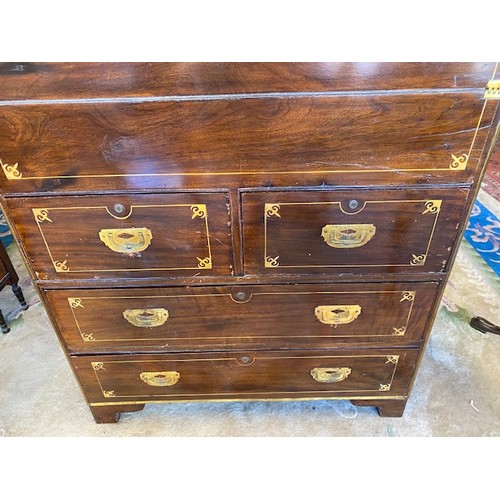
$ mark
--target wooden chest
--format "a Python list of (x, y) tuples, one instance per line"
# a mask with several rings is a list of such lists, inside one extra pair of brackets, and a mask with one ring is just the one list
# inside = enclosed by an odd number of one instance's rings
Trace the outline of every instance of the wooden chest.
[(96, 422), (116, 422), (121, 412), (136, 411), (152, 401), (348, 399), (354, 404), (376, 406), (382, 416), (402, 416), (457, 248), (498, 130), (499, 71), (496, 63), (14, 63), (0, 63), (0, 183), (2, 206)]

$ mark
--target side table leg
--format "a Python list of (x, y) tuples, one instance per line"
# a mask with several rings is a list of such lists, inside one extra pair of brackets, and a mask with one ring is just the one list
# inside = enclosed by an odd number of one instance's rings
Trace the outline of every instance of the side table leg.
[(19, 301), (23, 310), (27, 310), (29, 306), (27, 304), (23, 294), (22, 291), (21, 287), (17, 284), (16, 284), (12, 286), (12, 290), (15, 295)]
[(10, 332), (10, 329), (5, 320), (1, 311), (0, 309), (0, 326), (2, 333), (6, 334), (6, 333)]

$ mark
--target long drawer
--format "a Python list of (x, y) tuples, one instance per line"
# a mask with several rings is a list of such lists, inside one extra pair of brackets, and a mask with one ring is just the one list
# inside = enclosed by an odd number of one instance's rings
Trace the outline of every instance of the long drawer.
[(397, 174), (400, 183), (424, 176), (446, 182), (468, 182), (477, 170), (496, 109), (494, 104), (484, 106), (482, 89), (465, 92), (399, 92), (372, 93), (354, 92), (325, 95), (300, 95), (233, 99), (218, 95), (213, 99), (170, 99), (153, 102), (58, 103), (0, 107), (0, 142), (2, 146), (0, 161), (0, 185), (3, 193), (51, 192), (70, 191), (168, 189), (184, 187), (187, 178), (194, 188), (207, 189), (219, 182), (229, 187), (240, 187), (252, 179), (253, 185), (289, 186), (304, 178), (311, 184), (347, 182), (351, 183), (388, 182), (388, 177)]
[(428, 313), (436, 296), (437, 282), (423, 283), (387, 283), (322, 285), (236, 286), (214, 287), (77, 290), (53, 290), (44, 292), (69, 351), (74, 353), (159, 351), (210, 351), (233, 348), (293, 348), (330, 347), (340, 345), (407, 345), (420, 343), (427, 321)]
[(14, 221), (36, 275), (41, 279), (138, 277), (212, 275), (230, 275), (232, 271), (232, 255), (227, 198), (224, 193), (185, 193), (181, 194), (152, 194), (19, 198), (5, 200)]
[(456, 242), (457, 229), (462, 219), (469, 192), (467, 188), (443, 189), (371, 189), (288, 192), (248, 192), (242, 194), (245, 268), (246, 274), (260, 274), (363, 273), (376, 273), (441, 272), (446, 270), (452, 248)]
[(71, 361), (89, 402), (114, 404), (127, 401), (142, 402), (162, 400), (238, 399), (359, 397), (377, 399), (383, 397), (406, 396), (418, 356), (418, 349), (394, 350), (338, 351), (316, 351), (282, 352), (281, 351), (198, 354), (88, 356), (72, 357)]

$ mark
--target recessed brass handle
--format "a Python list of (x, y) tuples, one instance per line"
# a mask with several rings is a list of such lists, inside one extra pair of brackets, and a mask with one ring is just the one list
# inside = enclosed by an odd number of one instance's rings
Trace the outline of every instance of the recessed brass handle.
[(163, 325), (167, 320), (169, 316), (168, 310), (161, 308), (153, 308), (151, 309), (128, 309), (123, 312), (123, 316), (128, 322), (134, 326), (142, 328), (151, 328)]
[(321, 234), (325, 241), (330, 247), (344, 249), (361, 247), (370, 241), (376, 232), (376, 227), (372, 224), (343, 224), (331, 225), (332, 224), (323, 226)]
[(323, 305), (315, 307), (315, 315), (318, 321), (324, 324), (334, 326), (350, 323), (357, 319), (357, 318), (361, 312), (361, 306), (357, 305)]
[(147, 384), (151, 386), (161, 387), (168, 386), (172, 386), (176, 384), (180, 379), (180, 373), (176, 371), (167, 371), (165, 372), (142, 372), (140, 375), (140, 379)]
[(334, 367), (330, 368), (313, 368), (310, 373), (313, 379), (321, 383), (335, 383), (340, 382), (344, 380), (349, 376), (351, 372), (351, 368), (347, 367)]
[(114, 229), (102, 229), (99, 233), (100, 240), (110, 249), (115, 252), (127, 254), (135, 254), (144, 251), (150, 244), (153, 236), (151, 231), (144, 227), (142, 228)]

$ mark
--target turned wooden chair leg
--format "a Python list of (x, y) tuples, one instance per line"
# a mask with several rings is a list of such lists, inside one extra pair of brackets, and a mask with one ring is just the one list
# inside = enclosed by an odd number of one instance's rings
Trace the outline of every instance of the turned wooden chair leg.
[(27, 310), (29, 306), (27, 304), (23, 294), (21, 288), (18, 284), (14, 284), (13, 286), (12, 284), (12, 290), (15, 295), (20, 303), (23, 310)]
[(1, 310), (0, 311), (0, 326), (2, 333), (6, 334), (6, 333), (10, 332), (10, 329), (6, 322)]

